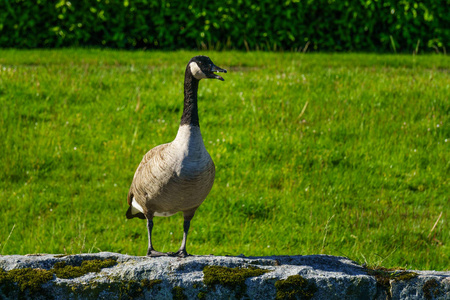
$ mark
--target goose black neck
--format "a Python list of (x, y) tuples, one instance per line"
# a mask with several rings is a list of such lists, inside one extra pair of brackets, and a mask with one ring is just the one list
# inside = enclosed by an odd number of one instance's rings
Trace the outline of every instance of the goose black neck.
[(184, 108), (183, 113), (181, 119), (180, 125), (186, 125), (199, 126), (199, 122), (197, 100), (197, 94), (198, 90), (199, 80), (194, 77), (188, 67), (185, 74), (184, 91)]

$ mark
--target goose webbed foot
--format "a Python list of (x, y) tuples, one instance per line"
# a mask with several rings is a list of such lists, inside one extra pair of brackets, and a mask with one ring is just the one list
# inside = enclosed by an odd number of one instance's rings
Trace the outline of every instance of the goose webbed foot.
[(172, 256), (171, 253), (160, 252), (153, 249), (149, 249), (147, 252), (147, 256), (150, 257), (157, 257), (168, 256)]
[(192, 255), (187, 253), (186, 249), (181, 249), (179, 250), (173, 254), (173, 256), (183, 258), (190, 256), (192, 256)]

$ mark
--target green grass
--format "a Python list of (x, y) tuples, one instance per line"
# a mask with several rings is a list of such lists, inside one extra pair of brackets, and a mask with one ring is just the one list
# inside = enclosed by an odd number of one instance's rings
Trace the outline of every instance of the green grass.
[[(449, 118), (450, 60), (445, 56), (388, 55), (208, 52), (217, 65), (229, 70), (224, 81), (201, 81), (199, 91), (199, 114), (204, 141), (216, 165), (216, 182), (210, 194), (193, 219), (187, 249), (189, 253), (224, 255), (290, 255), (325, 254), (346, 256), (359, 262), (377, 266), (449, 270), (450, 242), (449, 214), (450, 134)], [(110, 251), (145, 256), (147, 244), (146, 224), (143, 220), (125, 218), (127, 192), (136, 168), (146, 150), (175, 138), (182, 109), (184, 68), (195, 52), (131, 52), (68, 49), (64, 50), (0, 50), (0, 254), (67, 253)], [(182, 214), (167, 218), (155, 218), (154, 245), (158, 251), (177, 251), (182, 239)]]

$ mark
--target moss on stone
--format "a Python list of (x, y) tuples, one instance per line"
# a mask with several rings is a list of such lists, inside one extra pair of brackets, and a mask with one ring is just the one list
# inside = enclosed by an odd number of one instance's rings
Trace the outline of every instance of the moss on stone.
[(0, 290), (5, 296), (9, 297), (10, 292), (14, 290), (13, 282), (8, 278), (7, 273), (7, 272), (0, 268)]
[(145, 288), (152, 289), (154, 285), (162, 283), (162, 280), (158, 279), (148, 280), (150, 279), (144, 279), (142, 280), (141, 281), (141, 286)]
[(48, 270), (31, 268), (17, 269), (13, 269), (7, 272), (0, 268), (0, 288), (8, 294), (15, 291), (19, 288), (19, 293), (25, 292), (26, 290), (33, 294), (39, 294), (44, 292), (41, 285), (53, 279), (53, 274), (61, 278), (71, 278), (78, 277), (90, 272), (98, 272), (103, 268), (117, 264), (116, 260), (108, 259), (106, 260), (91, 260), (82, 262), (81, 266), (66, 265), (64, 261), (55, 263), (52, 269)]
[(373, 283), (371, 279), (368, 277), (353, 276), (355, 277), (350, 278), (350, 280), (351, 284), (347, 286), (346, 290), (346, 294), (348, 298), (357, 299), (363, 299), (367, 296), (367, 292), (371, 287)]
[(197, 294), (197, 298), (201, 300), (206, 298), (207, 293), (203, 291), (201, 291)]
[(443, 293), (442, 292), (440, 289), (440, 286), (437, 280), (435, 279), (431, 279), (424, 283), (422, 290), (424, 294), (425, 299), (430, 300), (439, 296)]
[(208, 286), (214, 286), (218, 284), (232, 289), (235, 293), (236, 298), (241, 299), (246, 293), (246, 289), (245, 280), (250, 277), (256, 277), (268, 272), (270, 270), (261, 269), (251, 266), (247, 268), (230, 268), (219, 266), (207, 266), (203, 269), (204, 277), (203, 282)]
[(404, 269), (398, 268), (389, 269), (382, 267), (366, 267), (367, 273), (370, 275), (375, 277), (378, 286), (382, 288), (385, 292), (386, 295), (389, 300), (392, 296), (390, 290), (391, 286), (390, 280), (398, 281), (402, 281), (409, 280), (418, 276), (418, 274), (414, 272), (405, 271)]
[(414, 272), (402, 272), (398, 275), (394, 276), (394, 280), (400, 280), (402, 281), (409, 280), (418, 276), (418, 274)]
[[(46, 291), (42, 289), (41, 285), (54, 278), (53, 273), (62, 278), (72, 278), (81, 276), (90, 272), (98, 272), (103, 268), (112, 266), (117, 264), (116, 260), (110, 259), (105, 260), (91, 260), (83, 261), (80, 266), (69, 265), (66, 261), (61, 261), (54, 264), (52, 269), (48, 270), (36, 269), (29, 268), (23, 269), (14, 269), (7, 272), (0, 268), (0, 284), (1, 294), (14, 298), (18, 296), (20, 297), (28, 295), (41, 295), (45, 298), (51, 297), (51, 295), (45, 295)], [(102, 283), (92, 280), (87, 284), (68, 283), (66, 292), (78, 294), (87, 299), (97, 299), (98, 295), (105, 289), (117, 291), (121, 299), (131, 299), (142, 296), (145, 290), (150, 290), (163, 281), (159, 279), (148, 280), (150, 279), (144, 279), (139, 281), (133, 280), (122, 280), (118, 278), (107, 276), (111, 283)], [(186, 298), (177, 298), (181, 300)]]
[(135, 298), (140, 297), (143, 293), (143, 289), (141, 284), (134, 280), (129, 280), (127, 281), (122, 281), (119, 285), (119, 294), (121, 299), (128, 298), (134, 299)]
[(125, 280), (115, 279), (120, 283), (118, 284), (119, 288), (119, 294), (121, 299), (125, 299), (130, 298), (132, 299), (137, 298), (143, 295), (145, 289), (151, 289), (156, 285), (162, 283), (162, 280), (156, 279), (152, 280), (146, 279), (140, 280), (142, 281), (129, 280)]
[(368, 272), (368, 274), (374, 276), (376, 280), (378, 286), (382, 288), (384, 290), (387, 297), (390, 297), (390, 277), (385, 274), (389, 274), (383, 270), (375, 269), (369, 269)]
[(187, 296), (184, 293), (184, 288), (183, 288), (179, 286), (175, 286), (172, 290), (173, 299), (176, 300), (187, 300)]
[(14, 269), (7, 272), (0, 272), (0, 284), (16, 283), (19, 287), (21, 292), (23, 292), (28, 289), (31, 293), (41, 291), (41, 285), (53, 279), (53, 275), (52, 272), (42, 269), (25, 268), (23, 269)]
[(374, 276), (379, 284), (388, 289), (390, 288), (390, 280), (398, 281), (401, 280), (409, 280), (418, 276), (418, 273), (406, 271), (402, 269), (389, 269), (381, 267), (375, 267), (373, 268), (366, 268), (368, 274)]
[(153, 288), (158, 284), (162, 283), (162, 280), (156, 279), (152, 280), (146, 279), (140, 280), (125, 280), (119, 277), (113, 276), (105, 276), (108, 280), (108, 282), (99, 282), (94, 279), (87, 283), (81, 284), (77, 282), (71, 282), (68, 288), (68, 294), (72, 293), (81, 299), (94, 299), (105, 298), (105, 295), (101, 296), (99, 295), (107, 290), (109, 294), (118, 296), (118, 298), (123, 300), (130, 299), (143, 298), (144, 292)]
[(65, 261), (55, 263), (51, 271), (56, 274), (57, 277), (66, 279), (71, 278), (79, 277), (91, 272), (99, 272), (103, 268), (109, 267), (113, 266), (117, 264), (116, 260), (110, 259), (104, 260), (87, 260), (82, 262), (81, 266), (67, 265)]
[(217, 284), (219, 284), (233, 288), (239, 286), (245, 285), (245, 280), (250, 277), (256, 277), (268, 272), (270, 270), (260, 269), (255, 267), (243, 268), (230, 268), (219, 266), (206, 266), (203, 270), (204, 276), (203, 280), (205, 284), (211, 286)]
[(7, 276), (7, 272), (0, 268), (0, 285), (5, 281), (6, 281)]
[(293, 275), (284, 280), (280, 280), (275, 283), (276, 291), (277, 289), (276, 299), (311, 299), (314, 295), (317, 290), (317, 286), (313, 282), (309, 282), (306, 279), (299, 275)]

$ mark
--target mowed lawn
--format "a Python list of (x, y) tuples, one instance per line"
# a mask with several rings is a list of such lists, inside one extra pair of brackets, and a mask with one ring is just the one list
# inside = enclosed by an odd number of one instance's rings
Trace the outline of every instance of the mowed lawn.
[[(450, 244), (449, 212), (450, 136), (450, 59), (442, 55), (321, 54), (242, 52), (157, 52), (68, 49), (64, 50), (3, 50), (0, 55), (0, 254), (67, 253), (110, 251), (145, 256), (147, 248), (146, 221), (125, 218), (127, 193), (136, 168), (144, 154), (154, 146), (172, 141), (176, 135), (183, 106), (183, 83), (185, 67), (191, 57), (200, 53), (209, 55), (217, 65), (228, 70), (224, 81), (202, 80), (199, 89), (199, 115), (204, 142), (216, 165), (216, 180), (212, 190), (192, 221), (187, 250), (194, 254), (235, 255), (243, 254), (248, 256), (329, 254), (349, 257), (357, 262), (375, 266), (449, 270)], [(154, 245), (158, 251), (176, 251), (181, 244), (183, 219), (180, 213), (168, 218), (155, 218)]]

